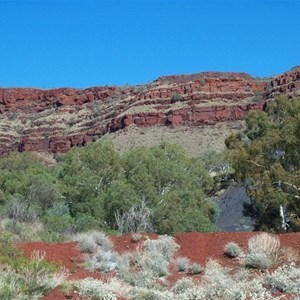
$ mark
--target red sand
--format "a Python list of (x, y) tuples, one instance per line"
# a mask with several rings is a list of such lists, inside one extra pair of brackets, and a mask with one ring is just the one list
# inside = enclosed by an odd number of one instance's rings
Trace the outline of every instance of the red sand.
[[(224, 256), (224, 246), (229, 242), (236, 242), (242, 249), (246, 249), (248, 239), (258, 233), (250, 232), (237, 232), (233, 233), (225, 232), (219, 232), (215, 233), (185, 233), (174, 236), (175, 241), (181, 246), (176, 255), (188, 257), (192, 262), (196, 262), (204, 266), (209, 258), (215, 258), (224, 266), (229, 266), (234, 267), (238, 265), (237, 260), (228, 258)], [(23, 251), (25, 255), (29, 257), (34, 250), (38, 251), (45, 252), (45, 257), (48, 261), (57, 262), (69, 270), (70, 274), (68, 277), (69, 280), (80, 279), (88, 277), (99, 278), (103, 278), (112, 274), (106, 275), (98, 273), (91, 273), (81, 268), (80, 264), (83, 260), (83, 256), (78, 249), (76, 242), (58, 243), (50, 243), (33, 242), (29, 243), (19, 243), (18, 245)], [(120, 253), (136, 250), (142, 245), (142, 241), (147, 238), (155, 239), (158, 236), (154, 234), (143, 234), (142, 239), (138, 242), (132, 242), (130, 233), (129, 235), (111, 237), (114, 244), (114, 250)], [(298, 253), (300, 253), (300, 232), (277, 235), (280, 239), (282, 246), (292, 248)], [(75, 299), (78, 297), (74, 294), (64, 297), (57, 287), (46, 296), (41, 299), (46, 300), (58, 300)], [(168, 279), (171, 284), (184, 275), (173, 272)], [(197, 275), (192, 277), (196, 280), (202, 276)]]

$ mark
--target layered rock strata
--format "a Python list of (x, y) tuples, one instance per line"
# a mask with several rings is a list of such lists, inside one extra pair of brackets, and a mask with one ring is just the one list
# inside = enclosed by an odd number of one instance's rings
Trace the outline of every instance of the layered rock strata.
[(187, 75), (161, 77), (151, 83), (143, 85), (118, 87), (112, 86), (95, 87), (84, 89), (61, 88), (57, 89), (45, 90), (30, 88), (0, 88), (0, 154), (3, 155), (15, 150), (22, 151), (36, 151), (56, 153), (67, 152), (72, 146), (82, 146), (97, 139), (107, 133), (114, 132), (132, 125), (141, 126), (175, 126), (179, 125), (198, 126), (208, 126), (220, 122), (242, 120), (250, 110), (262, 110), (266, 102), (281, 94), (295, 96), (300, 94), (300, 69), (297, 67), (281, 75), (262, 79), (255, 79), (244, 73), (231, 73), (209, 72)]

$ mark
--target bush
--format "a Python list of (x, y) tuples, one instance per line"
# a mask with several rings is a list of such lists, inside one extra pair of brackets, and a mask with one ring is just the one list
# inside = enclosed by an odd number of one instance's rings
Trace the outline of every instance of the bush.
[(261, 233), (251, 238), (248, 243), (248, 251), (246, 255), (245, 262), (247, 266), (254, 268), (262, 269), (266, 269), (272, 266), (277, 260), (280, 250), (280, 241), (278, 237), (271, 235), (267, 233)]
[(77, 234), (73, 239), (79, 242), (79, 247), (81, 252), (86, 253), (91, 253), (95, 252), (98, 247), (102, 249), (104, 251), (108, 251), (112, 250), (112, 243), (110, 240), (104, 233), (95, 231), (89, 231), (89, 232)]
[(86, 278), (86, 279), (75, 282), (74, 285), (75, 288), (82, 297), (91, 299), (96, 300), (117, 300), (116, 296), (113, 292), (109, 285), (99, 280), (94, 279), (90, 278)]
[(230, 242), (226, 244), (224, 249), (225, 255), (231, 258), (234, 258), (240, 256), (242, 252), (240, 248), (237, 243), (232, 242)]
[(300, 295), (300, 269), (293, 263), (292, 263), (280, 267), (272, 273), (267, 273), (264, 277), (264, 284), (282, 293), (289, 293), (297, 295)]
[(99, 220), (98, 220), (94, 217), (86, 214), (80, 215), (80, 214), (76, 217), (75, 221), (76, 231), (79, 232), (85, 232), (95, 228), (99, 228)]
[(154, 277), (162, 277), (168, 275), (168, 269), (169, 261), (167, 261), (165, 257), (162, 253), (156, 252), (146, 252), (141, 256), (141, 261), (140, 259), (139, 263), (144, 271), (148, 272), (153, 274)]
[(194, 284), (192, 280), (188, 278), (182, 278), (177, 281), (172, 290), (177, 294), (182, 294), (186, 292), (189, 289), (193, 288)]
[(190, 262), (188, 258), (184, 257), (178, 257), (177, 259), (176, 257), (175, 264), (176, 270), (179, 272), (183, 272), (188, 270), (190, 265)]
[(181, 100), (182, 98), (182, 96), (180, 94), (176, 93), (172, 95), (171, 99), (171, 103), (175, 103)]
[(152, 226), (150, 222), (150, 218), (153, 213), (153, 211), (147, 207), (146, 206), (144, 201), (142, 201), (140, 205), (134, 205), (126, 212), (121, 215), (118, 210), (116, 214), (115, 213), (115, 218), (118, 229), (120, 233), (135, 232), (133, 233), (140, 232), (147, 232), (152, 230)]
[[(4, 264), (1, 268), (0, 291), (0, 295), (1, 299), (40, 299), (40, 297), (56, 286), (60, 284), (66, 275), (66, 271), (58, 271), (58, 267), (55, 265), (46, 261), (43, 255), (35, 251), (30, 259), (20, 256), (14, 258), (6, 257), (6, 259), (2, 258)], [(14, 298), (10, 296), (14, 293)], [(19, 298), (15, 298), (17, 294)]]
[(116, 259), (116, 255), (111, 251), (105, 251), (99, 250), (92, 258), (92, 260), (91, 260), (93, 268), (98, 269), (102, 272), (109, 272), (115, 270), (116, 266), (117, 266)]
[(162, 236), (159, 236), (158, 239), (154, 240), (146, 240), (144, 243), (145, 251), (151, 252), (154, 253), (161, 253), (168, 262), (180, 246), (176, 243), (172, 237), (165, 235)]
[(81, 252), (86, 253), (91, 253), (95, 252), (97, 245), (94, 240), (93, 237), (86, 233), (81, 233), (83, 234), (78, 234), (75, 238), (75, 240), (79, 242), (79, 247)]
[(137, 288), (133, 289), (130, 296), (129, 295), (129, 300), (174, 300), (174, 295), (172, 292), (166, 291), (160, 291), (152, 289), (140, 288)]
[(193, 263), (193, 264), (189, 266), (188, 271), (191, 274), (198, 274), (202, 272), (203, 270), (203, 268), (201, 267), (202, 266), (196, 263)]
[(112, 242), (106, 234), (98, 231), (91, 231), (87, 233), (90, 234), (95, 242), (97, 246), (102, 247), (100, 248), (104, 251), (108, 251), (112, 250), (113, 246)]
[(56, 215), (49, 216), (51, 215), (42, 218), (42, 220), (46, 228), (50, 231), (62, 234), (73, 234), (75, 230), (75, 224), (74, 220), (71, 216), (67, 215), (58, 216)]

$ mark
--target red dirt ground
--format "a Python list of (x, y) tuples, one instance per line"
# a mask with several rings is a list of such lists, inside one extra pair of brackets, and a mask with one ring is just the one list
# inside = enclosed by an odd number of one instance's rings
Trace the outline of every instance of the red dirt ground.
[[(238, 265), (238, 261), (234, 259), (230, 259), (224, 256), (224, 246), (229, 242), (236, 242), (242, 249), (246, 249), (249, 238), (258, 233), (250, 232), (236, 232), (232, 233), (226, 232), (218, 232), (214, 233), (185, 233), (174, 236), (176, 242), (181, 246), (176, 255), (188, 257), (192, 261), (200, 264), (204, 266), (209, 258), (215, 258), (224, 266), (229, 266), (234, 267)], [(58, 243), (51, 243), (32, 242), (30, 243), (19, 243), (18, 245), (23, 251), (28, 258), (33, 251), (40, 251), (45, 252), (45, 258), (49, 261), (56, 262), (68, 269), (70, 273), (68, 277), (69, 280), (80, 279), (88, 277), (103, 279), (108, 276), (112, 276), (112, 274), (105, 275), (98, 273), (91, 273), (81, 268), (80, 264), (83, 260), (83, 256), (78, 249), (76, 242)], [(141, 240), (135, 243), (131, 241), (131, 234), (121, 236), (110, 237), (114, 244), (114, 250), (119, 253), (131, 251), (141, 247), (143, 240), (149, 238), (154, 240), (158, 236), (154, 234), (144, 234)], [(298, 254), (300, 254), (300, 233), (278, 234), (282, 247), (290, 247)], [(79, 299), (74, 293), (67, 297), (63, 296), (59, 289), (58, 287), (42, 298), (44, 300), (56, 300)], [(179, 277), (186, 276), (188, 274), (179, 274), (172, 270), (172, 274), (167, 278), (172, 285)], [(196, 280), (202, 276), (195, 275), (192, 277)]]

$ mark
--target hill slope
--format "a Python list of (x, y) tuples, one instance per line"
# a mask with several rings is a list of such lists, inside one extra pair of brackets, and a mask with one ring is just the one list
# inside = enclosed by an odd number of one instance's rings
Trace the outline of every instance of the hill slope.
[[(244, 119), (246, 113), (251, 110), (262, 110), (265, 102), (281, 94), (299, 95), (300, 91), (300, 68), (296, 67), (282, 75), (260, 79), (255, 79), (244, 73), (205, 72), (190, 75), (166, 76), (144, 85), (118, 87), (114, 86), (94, 87), (83, 89), (64, 88), (45, 90), (30, 88), (0, 88), (0, 154), (5, 154), (13, 150), (58, 153), (65, 152), (74, 146), (82, 146), (107, 134), (125, 129), (132, 125), (141, 128), (166, 126), (170, 129), (179, 126), (213, 127), (216, 136), (220, 135), (217, 144), (224, 139), (223, 132), (242, 126), (237, 122)], [(200, 135), (204, 140), (211, 139), (210, 134)], [(204, 147), (200, 144), (199, 149)], [(158, 139), (163, 138), (158, 135)]]

